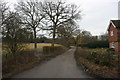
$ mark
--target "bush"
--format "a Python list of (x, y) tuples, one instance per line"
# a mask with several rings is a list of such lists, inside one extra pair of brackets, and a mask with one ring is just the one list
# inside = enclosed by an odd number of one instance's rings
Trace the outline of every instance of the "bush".
[(90, 42), (86, 44), (81, 44), (78, 46), (85, 48), (83, 47), (92, 48), (108, 48), (109, 46), (109, 42), (107, 41), (93, 41), (95, 42)]
[(33, 51), (22, 51), (22, 52), (12, 55), (14, 54), (10, 54), (4, 55), (2, 57), (2, 71), (3, 75), (9, 73), (14, 72), (14, 71), (19, 69), (25, 65), (26, 65), (33, 62), (38, 61), (38, 59), (36, 55), (35, 55)]
[[(78, 48), (75, 52), (75, 53), (74, 55), (77, 63), (81, 68), (81, 64), (85, 70), (86, 71), (87, 71), (92, 74), (98, 77), (107, 78), (119, 78), (118, 72), (120, 72), (119, 70), (118, 61), (117, 57), (118, 57), (117, 55), (113, 55), (113, 54), (107, 52), (107, 49), (106, 51), (103, 49), (97, 50), (99, 49), (86, 49)], [(105, 51), (102, 51), (103, 50)]]
[(116, 51), (112, 48), (108, 48), (107, 51), (108, 52), (114, 52)]
[[(113, 53), (115, 52), (111, 53), (113, 52), (107, 52), (107, 50), (103, 52), (102, 50), (104, 49), (102, 49), (97, 51), (98, 50), (96, 49), (93, 50), (97, 50), (95, 51), (92, 50), (94, 49), (87, 50), (89, 49), (78, 49), (77, 52), (76, 52), (78, 57), (82, 57), (89, 60), (90, 61), (96, 64), (103, 66), (113, 67), (117, 67), (117, 62), (115, 58)], [(109, 49), (108, 48), (108, 50), (109, 50)], [(110, 48), (110, 50), (111, 50), (111, 49)]]
[(91, 51), (91, 55), (94, 63), (99, 64), (98, 56), (97, 52), (93, 51), (92, 53)]

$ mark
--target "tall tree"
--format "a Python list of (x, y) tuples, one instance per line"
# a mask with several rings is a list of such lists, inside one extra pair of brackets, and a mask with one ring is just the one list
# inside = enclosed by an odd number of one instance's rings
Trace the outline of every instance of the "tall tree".
[(80, 19), (80, 14), (81, 12), (77, 6), (73, 4), (65, 4), (67, 3), (60, 1), (56, 1), (58, 2), (44, 2), (42, 5), (42, 10), (45, 15), (46, 22), (47, 26), (47, 30), (51, 30), (53, 37), (52, 46), (54, 46), (55, 38), (56, 38), (57, 28), (61, 26), (59, 25), (64, 25), (69, 23), (70, 24), (75, 24), (78, 19)]
[(9, 8), (6, 2), (2, 1), (3, 0), (0, 0), (0, 29), (1, 33), (3, 30), (4, 32), (3, 21), (6, 19)]
[(65, 46), (69, 47), (72, 41), (74, 34), (74, 32), (79, 28), (77, 26), (72, 24), (67, 24), (69, 25), (61, 25), (60, 28), (59, 26), (57, 30), (58, 38), (63, 41), (61, 41)]
[(17, 13), (11, 12), (8, 14), (8, 16), (3, 23), (4, 25), (5, 31), (2, 33), (4, 33), (3, 36), (4, 34), (3, 39), (3, 43), (7, 44), (2, 47), (4, 48), (4, 46), (6, 46), (6, 48), (10, 51), (8, 52), (14, 54), (18, 52), (22, 49), (23, 49), (23, 45), (22, 44), (25, 40), (26, 35), (25, 37), (24, 33), (25, 35), (25, 29), (22, 29), (22, 25), (19, 23), (21, 22), (20, 17)]
[(82, 39), (81, 37), (81, 43), (87, 43), (91, 41), (92, 35), (89, 31), (84, 30), (83, 29), (81, 33), (82, 37), (81, 35)]
[(44, 15), (41, 11), (41, 5), (40, 7), (41, 3), (42, 2), (38, 2), (34, 0), (29, 0), (31, 1), (23, 1), (19, 2), (16, 8), (16, 10), (20, 13), (22, 17), (21, 18), (24, 24), (26, 24), (27, 27), (33, 31), (35, 44), (36, 45), (34, 45), (36, 49), (37, 47), (37, 40), (36, 42), (37, 33), (40, 29), (40, 25), (42, 21), (42, 20), (44, 17)]
[(80, 29), (76, 29), (73, 34), (73, 41), (76, 47), (79, 47), (77, 46), (81, 43), (82, 37), (82, 31)]
[(108, 40), (108, 33), (104, 33), (99, 36), (99, 40), (103, 40), (104, 41)]

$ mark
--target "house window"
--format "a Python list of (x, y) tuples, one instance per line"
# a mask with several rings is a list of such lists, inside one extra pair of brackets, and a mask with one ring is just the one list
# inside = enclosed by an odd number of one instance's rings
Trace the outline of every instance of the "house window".
[(111, 30), (110, 35), (113, 36), (114, 34), (113, 30), (112, 32)]
[(115, 46), (114, 42), (112, 42), (111, 47), (114, 48), (115, 48)]

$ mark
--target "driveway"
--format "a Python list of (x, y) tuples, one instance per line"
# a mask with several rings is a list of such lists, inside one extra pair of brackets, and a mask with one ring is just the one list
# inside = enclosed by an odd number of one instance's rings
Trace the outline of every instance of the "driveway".
[(51, 59), (51, 60), (46, 62), (31, 69), (23, 72), (12, 77), (15, 78), (93, 78), (91, 77), (85, 73), (82, 69), (81, 67), (81, 70), (78, 66), (77, 68), (76, 62), (74, 58), (74, 56), (75, 48), (71, 48), (73, 49), (70, 49), (66, 52), (61, 55), (60, 55), (55, 58)]

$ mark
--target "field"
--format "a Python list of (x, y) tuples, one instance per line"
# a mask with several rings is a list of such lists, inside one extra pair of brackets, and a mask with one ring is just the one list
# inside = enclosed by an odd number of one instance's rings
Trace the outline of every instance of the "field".
[[(43, 47), (46, 46), (51, 46), (51, 43), (37, 43), (37, 49), (36, 50), (42, 53)], [(30, 44), (25, 44), (25, 49), (30, 50), (34, 50), (34, 43), (28, 43)], [(4, 48), (1, 49), (1, 47), (0, 50), (0, 55), (2, 53), (7, 54), (8, 53), (8, 49)], [(55, 46), (62, 46), (59, 44), (55, 44)], [(0, 44), (0, 47), (3, 45), (1, 44)]]
[[(43, 48), (45, 46), (51, 46), (51, 43), (37, 43), (37, 48), (40, 49), (38, 48)], [(34, 49), (34, 43), (28, 43), (30, 44), (26, 44), (26, 48), (29, 49)], [(59, 44), (55, 44), (55, 46), (62, 46)]]

